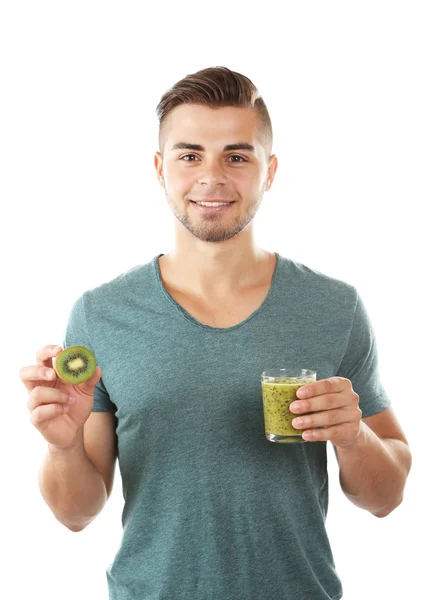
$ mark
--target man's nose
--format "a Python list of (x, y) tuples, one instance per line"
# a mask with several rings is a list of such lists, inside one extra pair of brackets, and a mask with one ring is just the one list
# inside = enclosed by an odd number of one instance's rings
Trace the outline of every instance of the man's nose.
[(220, 184), (226, 183), (227, 178), (223, 168), (219, 161), (215, 159), (216, 160), (211, 160), (203, 161), (198, 176), (198, 183), (202, 184), (206, 184), (210, 186)]

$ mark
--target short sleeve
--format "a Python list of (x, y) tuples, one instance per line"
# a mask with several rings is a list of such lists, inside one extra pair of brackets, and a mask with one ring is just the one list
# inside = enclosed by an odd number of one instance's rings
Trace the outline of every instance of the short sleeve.
[(373, 328), (366, 309), (358, 293), (353, 322), (346, 351), (338, 370), (337, 375), (349, 379), (355, 392), (359, 395), (359, 405), (362, 412), (362, 419), (382, 411), (390, 406), (391, 402), (380, 380), (378, 369), (378, 359), (377, 346)]
[[(85, 312), (83, 294), (73, 305), (69, 315), (63, 341), (63, 349), (73, 345), (82, 345), (92, 350), (96, 357), (95, 349), (90, 338), (87, 325)], [(110, 397), (106, 389), (102, 377), (97, 384), (94, 391), (94, 399), (93, 412), (116, 412), (116, 405), (111, 401)]]

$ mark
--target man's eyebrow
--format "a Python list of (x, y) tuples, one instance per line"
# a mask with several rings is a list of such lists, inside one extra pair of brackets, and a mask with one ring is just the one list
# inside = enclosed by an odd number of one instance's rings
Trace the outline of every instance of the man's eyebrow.
[[(244, 150), (254, 152), (256, 148), (252, 145), (244, 142), (234, 144), (226, 145), (223, 150), (224, 152), (228, 151), (237, 150)], [(186, 149), (198, 151), (205, 151), (205, 149), (202, 145), (186, 143), (187, 142), (178, 142), (172, 147), (171, 151), (181, 149)]]

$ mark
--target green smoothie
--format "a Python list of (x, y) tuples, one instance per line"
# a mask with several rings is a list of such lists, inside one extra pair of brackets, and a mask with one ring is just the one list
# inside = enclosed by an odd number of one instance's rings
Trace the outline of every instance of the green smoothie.
[(297, 400), (296, 393), (299, 388), (314, 380), (310, 379), (306, 381), (301, 378), (299, 382), (287, 378), (268, 381), (262, 381), (262, 391), (264, 414), (265, 430), (266, 434), (271, 434), (283, 436), (294, 436), (301, 437), (302, 430), (294, 428), (291, 423), (293, 419), (300, 415), (292, 413), (289, 409), (290, 404), (295, 400)]

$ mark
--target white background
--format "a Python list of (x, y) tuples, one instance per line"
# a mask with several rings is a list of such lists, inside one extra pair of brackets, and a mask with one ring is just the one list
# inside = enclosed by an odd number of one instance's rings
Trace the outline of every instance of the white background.
[(377, 338), (381, 378), (412, 448), (414, 460), (403, 503), (387, 519), (378, 519), (351, 504), (340, 491), (336, 461), (329, 445), (330, 504), (327, 525), (346, 600), (387, 600), (417, 596), (419, 560), (419, 424), (420, 414), (419, 224), (421, 145), (420, 38), (421, 22), (416, 1), (292, 2), (276, 3), (160, 3), (141, 8), (141, 2), (26, 2), (6, 0), (0, 7), (1, 106), (0, 115), (1, 186), (2, 366), (2, 547), (6, 552), (1, 585), (9, 600), (38, 596), (46, 600), (107, 599), (105, 570), (112, 561), (120, 543), (123, 500), (118, 469), (111, 498), (98, 518), (84, 531), (75, 535), (58, 523), (38, 492), (37, 475), (47, 443), (29, 422), (26, 392), (17, 375), (20, 367), (34, 362), (35, 350), (46, 344), (61, 342), (70, 306), (81, 293), (172, 247), (173, 217), (153, 170), (153, 154), (158, 149), (156, 107), (162, 94), (180, 79), (205, 67), (223, 65), (250, 77), (267, 103), (274, 127), (274, 151), (279, 161), (278, 174), (255, 219), (256, 243), (356, 286), (369, 312)]

